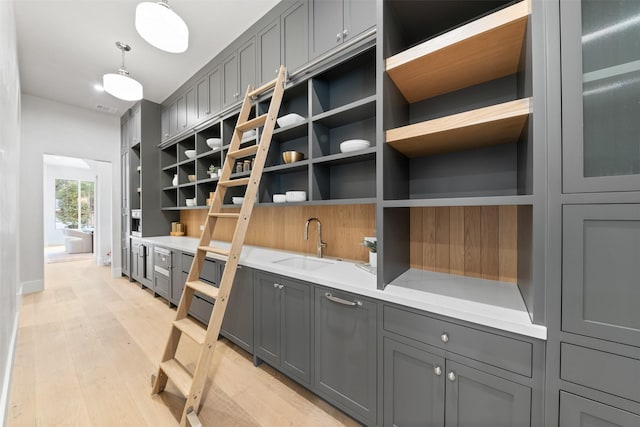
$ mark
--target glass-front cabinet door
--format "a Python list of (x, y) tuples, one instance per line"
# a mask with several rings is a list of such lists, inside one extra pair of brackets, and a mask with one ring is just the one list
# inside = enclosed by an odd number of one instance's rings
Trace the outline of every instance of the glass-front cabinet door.
[(567, 0), (561, 2), (562, 99), (563, 131), (563, 192), (640, 191), (640, 0)]

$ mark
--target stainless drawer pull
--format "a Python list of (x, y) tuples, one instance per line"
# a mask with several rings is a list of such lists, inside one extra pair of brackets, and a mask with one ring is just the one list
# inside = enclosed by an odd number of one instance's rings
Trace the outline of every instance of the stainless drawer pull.
[(454, 382), (456, 380), (456, 376), (454, 372), (452, 371), (450, 371), (447, 376), (448, 379), (452, 382)]
[(349, 306), (362, 306), (362, 302), (357, 300), (351, 301), (346, 300), (338, 297), (333, 296), (332, 294), (327, 292), (326, 294), (325, 292), (325, 297), (329, 300), (336, 303)]
[(447, 343), (449, 341), (449, 337), (447, 333), (442, 333), (440, 337), (442, 342)]
[(441, 376), (442, 374), (442, 370), (440, 366), (436, 366), (434, 369), (434, 372), (436, 376)]

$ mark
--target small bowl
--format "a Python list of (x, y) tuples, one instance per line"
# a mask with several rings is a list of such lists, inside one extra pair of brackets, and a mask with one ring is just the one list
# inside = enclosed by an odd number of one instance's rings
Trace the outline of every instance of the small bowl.
[(285, 194), (286, 201), (289, 202), (301, 202), (306, 201), (307, 197), (306, 195), (306, 191), (287, 191)]
[(368, 140), (360, 139), (349, 140), (345, 141), (340, 144), (340, 151), (343, 153), (351, 152), (365, 149), (370, 147), (370, 143)]
[(196, 175), (188, 175), (188, 181), (191, 182), (195, 182), (196, 178)]
[(193, 159), (196, 155), (196, 150), (186, 150), (185, 153), (186, 157), (190, 159)]
[(209, 138), (206, 140), (206, 144), (212, 149), (215, 149), (223, 147), (222, 146), (222, 138)]
[(301, 123), (305, 121), (305, 118), (295, 113), (292, 113), (279, 117), (276, 121), (279, 127), (285, 127), (290, 126)]
[(232, 197), (232, 203), (235, 205), (241, 205), (243, 203), (244, 199), (244, 197)]
[(276, 203), (282, 203), (286, 202), (286, 195), (284, 194), (274, 194), (273, 197), (273, 202)]
[(282, 158), (285, 164), (293, 163), (299, 161), (304, 160), (304, 154), (300, 152), (296, 151), (286, 151), (282, 153)]
[(196, 206), (196, 202), (195, 198), (193, 199), (186, 199), (186, 206), (188, 207), (192, 207)]

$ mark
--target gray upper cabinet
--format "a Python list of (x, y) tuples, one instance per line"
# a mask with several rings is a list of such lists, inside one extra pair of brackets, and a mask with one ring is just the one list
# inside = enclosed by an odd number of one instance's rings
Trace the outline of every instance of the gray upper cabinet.
[(253, 353), (253, 288), (253, 270), (246, 267), (239, 267), (236, 272), (233, 285), (221, 329), (221, 334), (225, 336), (232, 341), (247, 351)]
[(277, 73), (282, 62), (281, 57), (280, 28), (280, 19), (277, 19), (259, 32), (257, 36), (258, 50), (258, 86), (272, 80), (277, 77)]
[(522, 427), (531, 425), (531, 389), (527, 387), (452, 361), (446, 360), (446, 380), (445, 411), (446, 427), (466, 427), (487, 426), (502, 427), (517, 426)]
[(600, 403), (572, 394), (564, 392), (560, 392), (560, 415), (559, 426), (566, 427), (637, 427), (640, 423), (640, 416), (617, 408)]
[(227, 106), (237, 102), (239, 98), (238, 83), (238, 58), (236, 51), (223, 61), (223, 79), (222, 92), (223, 106)]
[(640, 25), (625, 25), (622, 30), (603, 32), (602, 28), (615, 28), (629, 17), (640, 14), (640, 2), (634, 1), (564, 1), (560, 2), (562, 50), (563, 192), (635, 191), (640, 190), (640, 112), (637, 94), (640, 90), (640, 68), (637, 64), (640, 56), (636, 41), (640, 39)]
[(169, 137), (172, 137), (178, 134), (178, 114), (177, 103), (173, 102), (167, 107), (169, 112), (168, 114), (169, 124)]
[(445, 384), (445, 359), (385, 337), (383, 358), (384, 368), (383, 378), (384, 410), (384, 426), (410, 427), (415, 426), (443, 426), (445, 418), (444, 402)]
[(169, 110), (168, 106), (167, 108), (166, 106), (161, 112), (161, 139), (163, 142), (169, 139), (170, 135), (169, 111)]
[(220, 110), (221, 106), (221, 82), (220, 69), (216, 67), (198, 82), (196, 84), (196, 113), (195, 122), (200, 122)]
[(186, 96), (186, 106), (187, 128), (195, 124), (197, 118), (196, 107), (196, 94), (194, 88), (192, 88), (187, 91)]
[(563, 210), (563, 240), (562, 327), (566, 331), (632, 345), (640, 346), (640, 312), (637, 305), (640, 300), (640, 287), (638, 283), (640, 272), (640, 205), (629, 204), (625, 205), (564, 205)]
[(196, 96), (195, 89), (192, 87), (186, 91), (183, 95), (178, 98), (176, 102), (177, 108), (177, 133), (180, 133), (184, 131), (190, 126), (194, 124), (196, 120)]
[(306, 284), (282, 277), (264, 273), (256, 273), (255, 277), (254, 290), (255, 318), (254, 322), (255, 332), (255, 354), (261, 359), (301, 382), (307, 384), (311, 384), (311, 287)]
[(142, 104), (138, 103), (131, 109), (131, 113), (128, 122), (128, 128), (130, 145), (135, 146), (141, 142), (141, 105)]
[(375, 303), (344, 292), (315, 288), (315, 373), (314, 386), (320, 395), (335, 405), (369, 424), (376, 424), (377, 368), (376, 350), (377, 346), (377, 307)]
[(222, 81), (220, 68), (216, 67), (213, 71), (209, 73), (208, 77), (209, 99), (209, 110), (210, 114), (216, 113), (220, 110), (222, 106), (221, 89), (221, 85)]
[(305, 1), (301, 1), (285, 12), (281, 17), (282, 51), (282, 62), (287, 68), (288, 72), (293, 72), (308, 62), (309, 58), (309, 28), (308, 3)]
[(376, 4), (368, 0), (310, 0), (310, 47), (309, 52), (311, 58), (315, 58), (372, 27), (376, 25)]
[(250, 41), (247, 42), (242, 46), (238, 50), (239, 85), (238, 91), (239, 95), (237, 99), (242, 100), (249, 85), (256, 86), (256, 50), (255, 39), (253, 36)]

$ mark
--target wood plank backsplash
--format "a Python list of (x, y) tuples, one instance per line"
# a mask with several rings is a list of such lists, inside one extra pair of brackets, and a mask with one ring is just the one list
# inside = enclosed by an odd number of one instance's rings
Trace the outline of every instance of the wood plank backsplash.
[[(308, 218), (317, 217), (322, 223), (322, 231), (323, 241), (328, 244), (323, 253), (327, 256), (368, 262), (368, 252), (361, 244), (365, 236), (375, 236), (375, 209), (373, 204), (362, 205), (308, 206), (255, 207), (246, 237), (246, 244), (285, 250), (316, 254), (317, 226), (315, 222), (310, 226), (308, 242), (304, 240), (304, 226)], [(206, 219), (208, 210), (181, 210), (180, 219), (187, 226), (187, 236), (200, 237), (200, 226)], [(215, 227), (214, 240), (231, 241), (235, 224), (235, 220), (217, 220), (222, 222)], [(235, 209), (223, 209), (224, 212), (239, 212)]]
[(423, 207), (410, 209), (411, 234), (410, 249), (410, 263), (413, 268), (470, 276), (513, 283), (517, 283), (517, 206), (475, 206), (473, 207)]

